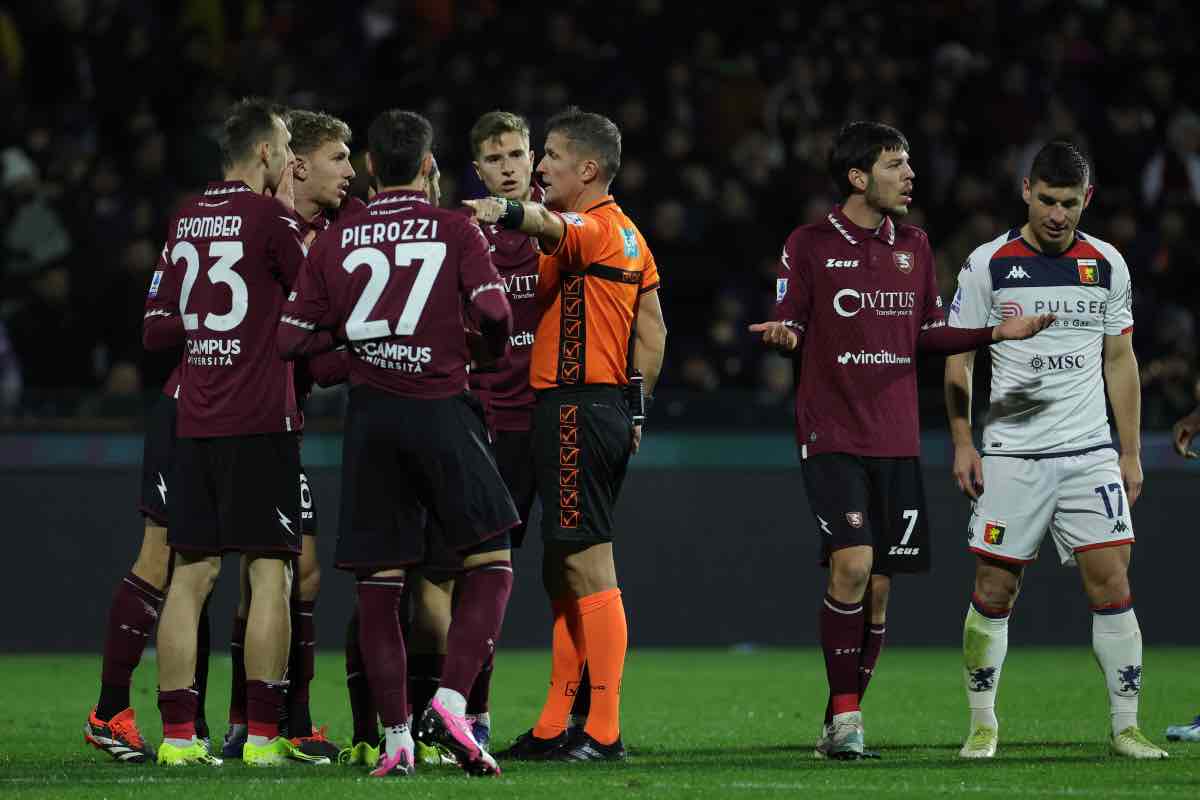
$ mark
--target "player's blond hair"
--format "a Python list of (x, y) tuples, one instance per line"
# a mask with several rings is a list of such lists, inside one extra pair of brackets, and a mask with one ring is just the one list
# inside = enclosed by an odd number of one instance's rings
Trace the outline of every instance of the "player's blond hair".
[(506, 133), (515, 133), (524, 137), (528, 141), (530, 134), (529, 124), (525, 118), (518, 114), (506, 111), (497, 110), (483, 114), (472, 127), (469, 134), (470, 141), (474, 158), (479, 158), (483, 143), (501, 136)]
[(352, 131), (347, 123), (325, 112), (299, 109), (291, 109), (286, 114), (285, 121), (291, 134), (291, 147), (294, 153), (301, 155), (311, 154), (329, 141), (339, 141), (348, 145), (352, 137)]

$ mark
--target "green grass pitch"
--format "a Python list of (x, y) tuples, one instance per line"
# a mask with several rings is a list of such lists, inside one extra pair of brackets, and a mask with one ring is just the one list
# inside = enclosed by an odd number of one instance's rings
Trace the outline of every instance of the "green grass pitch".
[[(470, 779), (454, 768), (424, 768), (407, 781), (369, 779), (364, 772), (340, 766), (253, 770), (233, 761), (218, 769), (119, 765), (83, 744), (81, 727), (97, 693), (98, 655), (0, 656), (0, 797), (104, 798), (132, 797), (308, 800), (323, 797), (465, 798), (469, 797), (644, 798), (852, 797), (861, 798), (995, 797), (1010, 800), (1047, 797), (1200, 798), (1200, 745), (1170, 743), (1171, 760), (1147, 764), (1107, 756), (1108, 701), (1089, 649), (1012, 648), (1000, 688), (1001, 746), (994, 762), (963, 762), (956, 757), (968, 724), (957, 650), (886, 648), (864, 706), (868, 747), (881, 751), (881, 761), (826, 763), (811, 757), (824, 703), (824, 669), (818, 650), (635, 650), (629, 655), (624, 682), (623, 737), (631, 753), (627, 763), (615, 765), (505, 764), (502, 779)], [(1200, 648), (1147, 650), (1142, 727), (1160, 745), (1166, 724), (1183, 722), (1200, 710)], [(531, 725), (543, 696), (548, 670), (548, 653), (502, 650), (497, 659), (492, 708), (496, 743), (505, 742)], [(340, 653), (321, 653), (312, 690), (314, 716), (342, 743), (351, 731)], [(155, 663), (149, 655), (135, 677), (135, 707), (144, 732), (155, 743), (162, 736), (154, 698)], [(228, 654), (214, 653), (207, 712), (216, 736), (223, 734), (229, 675)]]

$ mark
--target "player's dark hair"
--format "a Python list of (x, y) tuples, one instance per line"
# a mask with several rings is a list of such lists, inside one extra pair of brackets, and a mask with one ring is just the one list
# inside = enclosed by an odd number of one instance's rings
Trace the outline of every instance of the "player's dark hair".
[(852, 168), (869, 173), (883, 151), (909, 150), (908, 140), (898, 129), (882, 123), (866, 121), (855, 121), (844, 124), (835, 137), (827, 162), (829, 175), (841, 197), (848, 197), (859, 190), (849, 181), (848, 173)]
[(234, 104), (226, 115), (219, 139), (223, 168), (228, 170), (249, 156), (253, 147), (265, 139), (271, 138), (274, 133), (274, 121), (276, 117), (283, 118), (283, 108), (277, 104), (261, 97), (246, 97)]
[(485, 113), (474, 124), (469, 134), (472, 153), (475, 158), (479, 157), (483, 143), (501, 136), (506, 133), (514, 133), (529, 138), (530, 132), (528, 121), (520, 115), (510, 112), (497, 110)]
[(431, 123), (424, 117), (416, 112), (397, 110), (387, 110), (378, 115), (368, 128), (368, 148), (376, 178), (382, 186), (409, 184), (415, 180), (423, 157), (432, 150), (433, 130)]
[(291, 134), (291, 146), (294, 153), (301, 155), (307, 155), (314, 152), (329, 141), (338, 141), (348, 145), (352, 137), (352, 132), (347, 123), (325, 112), (296, 109), (292, 109), (287, 112), (285, 120)]
[(579, 148), (588, 155), (594, 157), (599, 164), (602, 175), (607, 183), (611, 183), (619, 170), (621, 155), (621, 134), (619, 128), (608, 118), (602, 115), (584, 111), (576, 106), (570, 106), (550, 118), (546, 124), (547, 135), (556, 131), (566, 137), (572, 144), (572, 148)]
[(1087, 159), (1079, 148), (1073, 143), (1067, 140), (1054, 140), (1043, 146), (1036, 155), (1031, 165), (1029, 179), (1031, 186), (1039, 180), (1050, 187), (1060, 188), (1067, 187), (1088, 187), (1090, 177), (1090, 169)]

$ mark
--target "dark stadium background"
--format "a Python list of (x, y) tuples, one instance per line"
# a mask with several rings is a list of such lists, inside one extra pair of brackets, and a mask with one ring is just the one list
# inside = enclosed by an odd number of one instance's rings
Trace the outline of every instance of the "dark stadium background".
[[(140, 348), (141, 306), (168, 218), (181, 198), (220, 173), (214, 134), (229, 104), (247, 93), (333, 113), (351, 123), (361, 192), (363, 134), (374, 113), (391, 106), (420, 110), (434, 122), (447, 206), (477, 194), (465, 134), (478, 113), (500, 107), (528, 116), (540, 155), (544, 119), (570, 102), (611, 116), (624, 131), (623, 163), (613, 193), (642, 229), (660, 264), (669, 337), (658, 405), (647, 433), (647, 456), (665, 472), (635, 471), (622, 509), (642, 560), (623, 568), (632, 592), (669, 594), (675, 582), (721, 583), (734, 598), (769, 584), (807, 608), (822, 577), (811, 565), (811, 533), (790, 450), (791, 370), (744, 332), (769, 311), (778, 252), (792, 226), (822, 218), (832, 200), (823, 160), (832, 135), (845, 119), (878, 118), (907, 132), (917, 175), (915, 209), (908, 219), (930, 231), (943, 295), (951, 296), (958, 267), (973, 247), (1024, 220), (1019, 181), (1036, 147), (1053, 136), (1070, 136), (1086, 148), (1095, 166), (1096, 196), (1080, 227), (1116, 244), (1133, 272), (1145, 428), (1163, 430), (1196, 404), (1200, 162), (1200, 88), (1196, 80), (1194, 3), (1169, 1), (830, 3), (556, 2), (346, 0), (333, 4), (279, 1), (50, 0), (0, 4), (0, 432), (0, 489), (6, 530), (40, 533), (21, 546), (68, 579), (115, 580), (133, 559), (139, 527), (133, 508), (141, 416), (172, 366), (171, 358), (147, 357)], [(948, 490), (939, 358), (922, 365), (922, 404), (931, 504), (943, 541), (936, 579), (920, 585), (946, 624), (897, 631), (898, 641), (947, 641), (957, 637), (970, 574), (960, 538), (966, 506)], [(1159, 436), (1147, 435), (1147, 498), (1139, 508), (1140, 537), (1175, 535), (1190, 484)], [(1166, 595), (1187, 561), (1148, 544), (1137, 556), (1138, 605)], [(762, 637), (754, 624), (772, 605), (745, 612), (715, 593), (704, 612), (724, 616), (715, 641)], [(91, 646), (102, 632), (98, 610), (50, 642), (10, 630), (6, 646)], [(336, 390), (314, 397), (309, 409), (315, 431), (335, 429), (344, 396)], [(1074, 574), (1046, 567), (1039, 576), (1050, 601), (1058, 590), (1079, 598)], [(657, 641), (696, 640), (664, 619), (635, 633)], [(334, 644), (341, 585), (329, 577), (322, 608)], [(337, 470), (330, 464), (319, 472), (329, 521), (335, 518)], [(513, 608), (540, 615), (536, 588), (519, 582)], [(780, 638), (805, 642), (816, 616), (808, 613)], [(724, 474), (705, 436), (729, 433)], [(519, 642), (540, 642), (542, 617), (512, 632)], [(20, 598), (38, 590), (19, 576), (2, 590)], [(1146, 638), (1188, 640), (1182, 629), (1151, 631)], [(705, 547), (723, 541), (720, 562)], [(99, 433), (62, 440), (62, 431)], [(1072, 617), (1061, 629), (1084, 630)]]

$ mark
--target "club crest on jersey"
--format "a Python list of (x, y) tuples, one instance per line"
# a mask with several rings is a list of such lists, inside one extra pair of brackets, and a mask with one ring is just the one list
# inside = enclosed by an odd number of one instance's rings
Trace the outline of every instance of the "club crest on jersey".
[(1097, 285), (1099, 282), (1099, 270), (1097, 260), (1093, 259), (1077, 259), (1077, 266), (1080, 283), (1086, 285)]
[(895, 265), (900, 272), (907, 275), (913, 271), (915, 261), (913, 253), (905, 251), (894, 251), (892, 255)]
[(584, 223), (582, 218), (578, 213), (572, 212), (565, 212), (561, 214), (562, 219), (568, 224), (579, 227), (583, 227)]
[(153, 274), (147, 295), (152, 298), (157, 296), (161, 283), (164, 272), (163, 270), (156, 270)]
[(779, 303), (783, 301), (786, 296), (788, 287), (788, 279), (784, 278), (777, 279), (776, 302)]
[(1003, 542), (1006, 526), (1003, 522), (993, 521), (988, 521), (984, 528), (983, 539), (986, 544), (993, 545), (999, 545)]
[(854, 528), (860, 528), (863, 524), (863, 512), (853, 511), (851, 512), (846, 512), (845, 517), (849, 525)]

